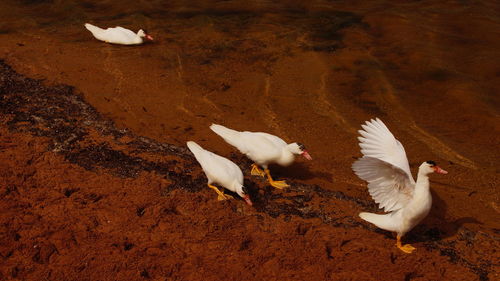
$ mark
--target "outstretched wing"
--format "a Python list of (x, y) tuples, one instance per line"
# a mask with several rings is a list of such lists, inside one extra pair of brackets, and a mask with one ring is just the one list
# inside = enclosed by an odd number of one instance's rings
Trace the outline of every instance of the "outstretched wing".
[(357, 138), (360, 142), (361, 151), (364, 156), (353, 164), (353, 169), (358, 176), (369, 183), (368, 188), (373, 199), (386, 211), (393, 211), (398, 209), (405, 205), (412, 197), (415, 183), (410, 170), (409, 165), (404, 148), (401, 144), (392, 134), (381, 120), (377, 118), (366, 122), (366, 124), (362, 125), (363, 130), (358, 131), (362, 136)]
[(411, 183), (415, 183), (410, 170), (406, 154), (404, 148), (401, 143), (397, 140), (380, 119), (376, 118), (375, 120), (367, 121), (366, 125), (362, 125), (363, 130), (358, 131), (362, 137), (358, 137), (360, 147), (363, 155), (367, 157), (377, 158), (378, 159), (388, 163), (404, 171), (407, 175)]
[(362, 179), (368, 182), (368, 191), (376, 203), (387, 212), (398, 210), (406, 205), (411, 199), (413, 195), (414, 183), (410, 182), (410, 179), (405, 171), (391, 164), (379, 159), (364, 156), (353, 163), (352, 168), (356, 174)]

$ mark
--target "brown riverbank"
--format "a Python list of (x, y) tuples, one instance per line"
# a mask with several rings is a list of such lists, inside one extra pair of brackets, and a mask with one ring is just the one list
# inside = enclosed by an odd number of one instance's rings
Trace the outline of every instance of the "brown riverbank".
[[(381, 6), (314, 3), (295, 11), (282, 4), (261, 4), (238, 9), (240, 3), (231, 1), (211, 9), (204, 7), (129, 6), (126, 10), (110, 2), (105, 13), (96, 6), (78, 6), (68, 10), (68, 19), (50, 4), (5, 5), (12, 11), (6, 16), (13, 24), (2, 27), (0, 57), (25, 77), (44, 79), (43, 84), (17, 76), (3, 65), (1, 149), (2, 226), (1, 273), (5, 279), (102, 280), (126, 279), (181, 280), (255, 279), (276, 280), (368, 279), (447, 280), (496, 279), (498, 259), (498, 96), (498, 15), (487, 4), (466, 6), (448, 2), (447, 10), (428, 0), (417, 9), (410, 4)], [(398, 252), (390, 235), (376, 230), (356, 217), (358, 212), (374, 208), (364, 185), (349, 169), (355, 157), (360, 156), (355, 135), (361, 121), (377, 116), (383, 119), (405, 147), (413, 172), (422, 161), (433, 159), (450, 172), (447, 176), (433, 176), (434, 204), (430, 217), (407, 237), (419, 249), (412, 256)], [(200, 170), (183, 148), (186, 140), (194, 140), (220, 154), (229, 155), (233, 150), (207, 129), (212, 121), (243, 130), (262, 130), (305, 143), (315, 160), (310, 162), (298, 161), (293, 167), (272, 169), (277, 176), (293, 182), (291, 189), (283, 192), (270, 189), (259, 178), (245, 178), (256, 200), (255, 208), (246, 207), (240, 200), (217, 202), (213, 193), (205, 187)], [(156, 43), (133, 48), (107, 45), (93, 39), (77, 20), (136, 28), (145, 27), (157, 38)], [(53, 17), (37, 16), (43, 7), (52, 7)], [(235, 153), (232, 157), (248, 172), (248, 162)], [(62, 87), (56, 84), (72, 85), (74, 90)]]

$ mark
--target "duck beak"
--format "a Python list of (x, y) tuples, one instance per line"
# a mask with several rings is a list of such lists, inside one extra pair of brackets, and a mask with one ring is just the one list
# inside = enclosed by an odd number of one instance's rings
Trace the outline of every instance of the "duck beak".
[(303, 152), (304, 153), (300, 154), (308, 160), (312, 160), (312, 158), (307, 151), (303, 151)]
[(435, 166), (433, 167), (435, 172), (441, 174), (448, 174), (448, 173), (447, 171), (443, 169), (438, 166)]
[(154, 40), (153, 37), (147, 34), (145, 36), (148, 40), (153, 41)]
[(248, 205), (251, 206), (253, 205), (252, 201), (250, 199), (249, 195), (245, 195), (244, 197), (243, 195), (243, 198)]

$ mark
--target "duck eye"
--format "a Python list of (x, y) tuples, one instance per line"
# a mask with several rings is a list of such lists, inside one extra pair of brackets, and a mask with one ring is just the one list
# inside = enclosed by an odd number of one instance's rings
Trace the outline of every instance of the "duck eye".
[(436, 163), (434, 161), (430, 160), (428, 161), (426, 161), (426, 163), (432, 166), (436, 166)]
[(301, 151), (303, 151), (307, 148), (304, 147), (306, 146), (300, 143), (297, 143), (298, 146)]

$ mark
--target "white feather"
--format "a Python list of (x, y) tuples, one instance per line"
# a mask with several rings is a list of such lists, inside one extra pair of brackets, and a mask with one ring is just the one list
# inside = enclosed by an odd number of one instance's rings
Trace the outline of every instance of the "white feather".
[(412, 177), (404, 148), (394, 137), (382, 121), (377, 118), (373, 120), (367, 121), (359, 132), (362, 137), (358, 137), (359, 143), (363, 157), (353, 163), (352, 168), (360, 178), (368, 182), (368, 190), (373, 199), (385, 211), (390, 213), (386, 214), (360, 213), (361, 218), (383, 229), (396, 232), (401, 236), (408, 232), (424, 218), (429, 213), (432, 203), (432, 197), (429, 190), (429, 182), (428, 175), (436, 170), (426, 162), (422, 163), (419, 170), (417, 183)]
[(360, 143), (361, 151), (364, 156), (356, 161), (352, 166), (355, 173), (362, 179), (368, 182), (368, 189), (370, 194), (376, 203), (387, 212), (394, 211), (403, 208), (412, 198), (415, 182), (411, 174), (405, 151), (401, 144), (392, 134), (381, 120), (377, 118), (375, 120), (367, 121), (359, 132), (364, 137), (358, 137)]
[(277, 163), (284, 166), (290, 164), (294, 159), (294, 155), (284, 148), (287, 147), (287, 143), (280, 138), (276, 136), (260, 132), (251, 132), (245, 131), (241, 132), (233, 130), (217, 124), (212, 124), (210, 127), (213, 131), (224, 139), (228, 143), (235, 147), (253, 161), (266, 169), (269, 163)]
[(380, 228), (390, 231), (398, 231), (398, 226), (396, 222), (393, 218), (393, 217), (392, 213), (383, 215), (364, 212), (361, 212), (359, 215), (362, 219), (371, 223), (375, 225)]
[(376, 118), (375, 120), (367, 121), (366, 125), (362, 125), (363, 130), (357, 131), (363, 136), (358, 138), (360, 142), (361, 151), (364, 156), (376, 158), (392, 165), (404, 171), (407, 175), (411, 183), (415, 183), (410, 170), (408, 160), (404, 148), (398, 140), (397, 140), (380, 119)]
[(243, 186), (243, 175), (241, 169), (234, 163), (228, 159), (211, 152), (204, 149), (193, 141), (188, 141), (187, 145), (189, 149), (194, 155), (197, 160), (200, 164), (208, 179), (208, 184), (216, 183), (231, 191), (239, 193), (239, 189)]
[(97, 39), (109, 43), (119, 44), (126, 45), (135, 45), (143, 43), (143, 38), (137, 34), (132, 31), (119, 26), (112, 28), (103, 29), (88, 23), (86, 23), (85, 26), (93, 35)]

